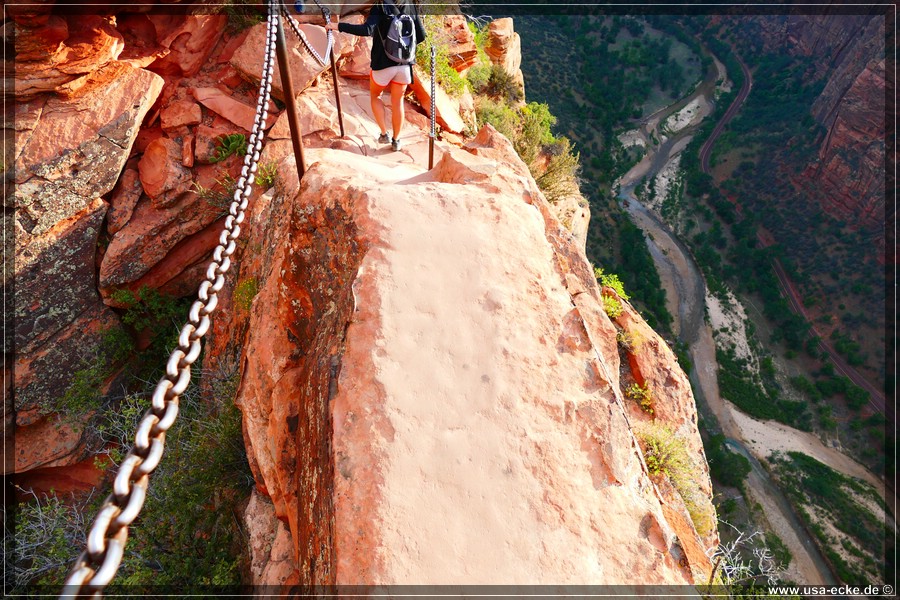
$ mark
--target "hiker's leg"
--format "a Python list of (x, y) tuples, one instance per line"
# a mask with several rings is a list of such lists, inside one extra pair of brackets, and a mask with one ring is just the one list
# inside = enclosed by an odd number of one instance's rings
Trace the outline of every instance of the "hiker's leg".
[(395, 82), (391, 82), (391, 89), (392, 118), (393, 136), (394, 139), (399, 139), (401, 130), (404, 122), (404, 97), (408, 85)]
[(381, 86), (376, 83), (374, 79), (370, 77), (370, 85), (371, 107), (373, 114), (373, 116), (382, 134), (386, 134), (387, 132), (385, 117), (384, 105), (381, 99), (381, 93), (385, 90), (386, 86)]

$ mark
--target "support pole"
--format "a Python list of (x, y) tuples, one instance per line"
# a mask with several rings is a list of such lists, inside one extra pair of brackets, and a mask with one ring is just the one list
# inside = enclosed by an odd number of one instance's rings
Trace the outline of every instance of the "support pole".
[(336, 66), (336, 62), (333, 48), (330, 56), (331, 68), (333, 79), (336, 104), (338, 113), (340, 132), (342, 139), (345, 135), (344, 125), (341, 102), (338, 83), (338, 74)]
[(431, 95), (430, 108), (430, 123), (429, 146), (429, 170), (432, 170), (434, 165), (434, 151), (435, 129), (435, 113), (436, 109), (435, 96), (436, 91), (435, 76), (435, 64), (436, 52), (435, 47), (432, 42), (430, 58)]
[(276, 52), (281, 78), (283, 94), (288, 115), (288, 119), (292, 142), (297, 165), (298, 181), (302, 179), (306, 168), (302, 140), (302, 134), (297, 113), (291, 73), (288, 60), (287, 48), (283, 25), (283, 15), (277, 15)]

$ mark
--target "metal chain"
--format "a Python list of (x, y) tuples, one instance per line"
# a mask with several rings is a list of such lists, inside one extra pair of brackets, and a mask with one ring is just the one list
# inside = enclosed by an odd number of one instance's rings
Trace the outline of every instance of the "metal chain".
[(180, 395), (184, 393), (191, 380), (191, 366), (201, 354), (201, 339), (208, 331), (211, 323), (210, 316), (218, 304), (217, 294), (225, 283), (224, 275), (229, 269), (252, 189), (262, 146), (270, 96), (278, 17), (273, 3), (268, 14), (267, 41), (255, 118), (242, 171), (225, 224), (207, 271), (180, 335), (177, 348), (170, 355), (164, 375), (153, 392), (151, 407), (144, 415), (137, 429), (134, 445), (122, 463), (113, 484), (113, 491), (106, 499), (87, 536), (86, 548), (76, 562), (64, 584), (61, 598), (101, 598), (103, 589), (112, 579), (120, 566), (128, 536), (128, 527), (138, 515), (146, 497), (150, 475), (158, 465), (163, 454), (166, 431), (173, 425), (178, 413)]
[[(312, 46), (304, 34), (299, 28), (293, 16), (289, 14), (282, 4), (281, 6), (281, 13), (292, 30), (308, 52), (320, 65), (324, 66), (329, 62), (333, 46), (334, 39), (332, 30), (326, 30), (326, 35), (327, 43), (324, 59)], [(323, 16), (326, 24), (330, 24), (331, 20), (331, 12), (328, 8), (321, 5), (318, 0), (314, 0), (321, 10)]]
[(431, 46), (430, 61), (431, 91), (430, 106), (430, 137), (435, 139), (435, 107), (436, 103), (435, 98), (436, 91), (435, 72), (436, 68), (435, 64), (436, 56), (436, 49), (433, 42)]

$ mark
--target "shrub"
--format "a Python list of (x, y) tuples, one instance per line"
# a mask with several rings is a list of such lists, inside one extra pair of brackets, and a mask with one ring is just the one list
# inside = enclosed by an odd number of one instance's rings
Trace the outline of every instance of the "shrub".
[(423, 24), (426, 30), (426, 37), (424, 41), (416, 45), (416, 63), (422, 71), (430, 75), (431, 53), (432, 45), (435, 49), (435, 81), (449, 96), (459, 96), (468, 88), (467, 80), (462, 76), (450, 65), (449, 58), (450, 54), (449, 41), (445, 32), (442, 19), (432, 15), (425, 15), (423, 19)]
[(710, 500), (699, 491), (699, 482), (694, 479), (694, 474), (700, 472), (689, 455), (685, 441), (682, 437), (677, 435), (670, 429), (654, 422), (636, 430), (651, 478), (666, 477), (681, 497), (698, 533), (702, 536), (712, 532), (716, 522), (715, 509)]
[(197, 182), (193, 182), (192, 186), (195, 193), (202, 199), (211, 205), (224, 212), (228, 211), (234, 199), (234, 195), (237, 188), (237, 180), (227, 172), (223, 172), (221, 178), (216, 180), (215, 186), (207, 188)]
[(518, 122), (519, 118), (517, 113), (514, 109), (507, 105), (488, 98), (480, 98), (476, 105), (476, 116), (479, 126), (489, 122), (496, 130), (511, 140), (515, 138), (518, 126)]
[(631, 399), (637, 401), (641, 409), (648, 414), (654, 414), (653, 403), (653, 396), (651, 388), (646, 383), (642, 386), (636, 383), (632, 383), (626, 390), (626, 396)]
[(594, 271), (595, 277), (601, 285), (608, 287), (614, 290), (619, 297), (626, 301), (630, 299), (630, 296), (624, 291), (624, 287), (617, 274), (608, 274), (601, 268), (595, 266)]
[(624, 311), (624, 310), (621, 304), (617, 299), (610, 295), (602, 295), (603, 308), (604, 310), (610, 318), (615, 319), (619, 317)]
[(269, 189), (274, 185), (277, 175), (277, 163), (274, 161), (268, 161), (265, 163), (260, 163), (259, 170), (255, 180), (256, 184), (265, 189)]

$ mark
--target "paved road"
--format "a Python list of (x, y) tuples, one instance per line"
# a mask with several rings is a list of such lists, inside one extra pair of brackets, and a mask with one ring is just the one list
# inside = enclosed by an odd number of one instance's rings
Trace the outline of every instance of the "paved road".
[(723, 117), (716, 125), (710, 136), (701, 148), (700, 152), (701, 170), (708, 175), (710, 170), (709, 161), (713, 144), (722, 132), (725, 126), (734, 116), (738, 111), (748, 95), (752, 86), (752, 77), (748, 68), (741, 58), (735, 55), (743, 71), (744, 79), (742, 86), (737, 96), (727, 110)]

